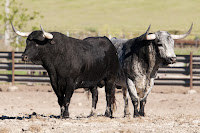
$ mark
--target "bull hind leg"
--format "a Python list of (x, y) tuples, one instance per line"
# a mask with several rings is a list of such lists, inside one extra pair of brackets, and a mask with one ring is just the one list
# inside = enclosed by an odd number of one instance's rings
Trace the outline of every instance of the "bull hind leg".
[(123, 95), (124, 103), (124, 117), (129, 117), (130, 115), (128, 104), (128, 93), (127, 88), (122, 88)]
[(113, 117), (113, 113), (115, 106), (115, 92), (114, 81), (112, 80), (105, 80), (105, 87), (106, 97), (107, 105), (105, 113), (105, 116), (108, 117), (112, 118)]
[(141, 101), (140, 102), (140, 111), (139, 112), (140, 116), (145, 116), (144, 108), (146, 103), (146, 99)]
[(92, 107), (89, 117), (94, 116), (96, 117), (97, 116), (96, 111), (96, 107), (98, 100), (98, 92), (97, 87), (93, 87), (89, 88), (89, 89), (92, 94)]

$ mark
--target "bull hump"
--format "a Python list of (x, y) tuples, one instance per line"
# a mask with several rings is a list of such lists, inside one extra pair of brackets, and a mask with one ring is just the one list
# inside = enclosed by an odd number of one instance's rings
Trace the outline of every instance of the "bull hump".
[(126, 41), (127, 43), (127, 39), (118, 39), (114, 37), (114, 38), (111, 39), (111, 41), (115, 47), (117, 51), (118, 55), (118, 58), (121, 60), (120, 63), (122, 60), (121, 61), (122, 57), (124, 50), (123, 52), (123, 47), (125, 43)]

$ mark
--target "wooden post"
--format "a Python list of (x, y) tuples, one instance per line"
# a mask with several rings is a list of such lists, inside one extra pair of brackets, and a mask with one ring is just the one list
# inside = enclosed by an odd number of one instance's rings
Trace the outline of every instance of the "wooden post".
[(13, 49), (12, 51), (12, 85), (14, 85), (15, 79), (15, 73), (14, 75), (15, 71), (15, 65), (14, 67), (15, 63), (15, 53)]
[(193, 87), (193, 65), (192, 56), (192, 52), (190, 52), (190, 91)]

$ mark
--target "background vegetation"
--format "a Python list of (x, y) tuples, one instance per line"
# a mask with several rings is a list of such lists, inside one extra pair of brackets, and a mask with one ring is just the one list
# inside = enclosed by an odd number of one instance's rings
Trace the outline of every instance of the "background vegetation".
[[(183, 33), (188, 30), (192, 22), (194, 23), (192, 34), (185, 39), (191, 39), (200, 38), (200, 0), (133, 0), (23, 0), (23, 6), (31, 12), (38, 11), (43, 18), (37, 18), (21, 28), (20, 30), (25, 31), (31, 31), (33, 26), (34, 27), (39, 29), (39, 25), (42, 24), (43, 28), (48, 31), (57, 31), (66, 34), (68, 31), (71, 37), (75, 33), (79, 33), (86, 34), (89, 32), (95, 35), (110, 35), (118, 37), (122, 37), (131, 38), (135, 37), (145, 32), (150, 23), (151, 25), (151, 33), (160, 30), (165, 30), (171, 33), (175, 33), (179, 34)], [(3, 29), (4, 24), (0, 24), (0, 29)], [(199, 53), (200, 53), (200, 49), (193, 49)]]

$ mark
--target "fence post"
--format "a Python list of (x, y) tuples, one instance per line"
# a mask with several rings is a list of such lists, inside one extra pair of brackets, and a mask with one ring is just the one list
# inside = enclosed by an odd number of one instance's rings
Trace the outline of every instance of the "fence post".
[(190, 52), (190, 91), (193, 87), (193, 63), (192, 58), (193, 60), (192, 52)]
[(13, 49), (12, 52), (12, 85), (14, 85), (15, 79), (15, 65), (14, 67), (15, 63), (15, 53)]

